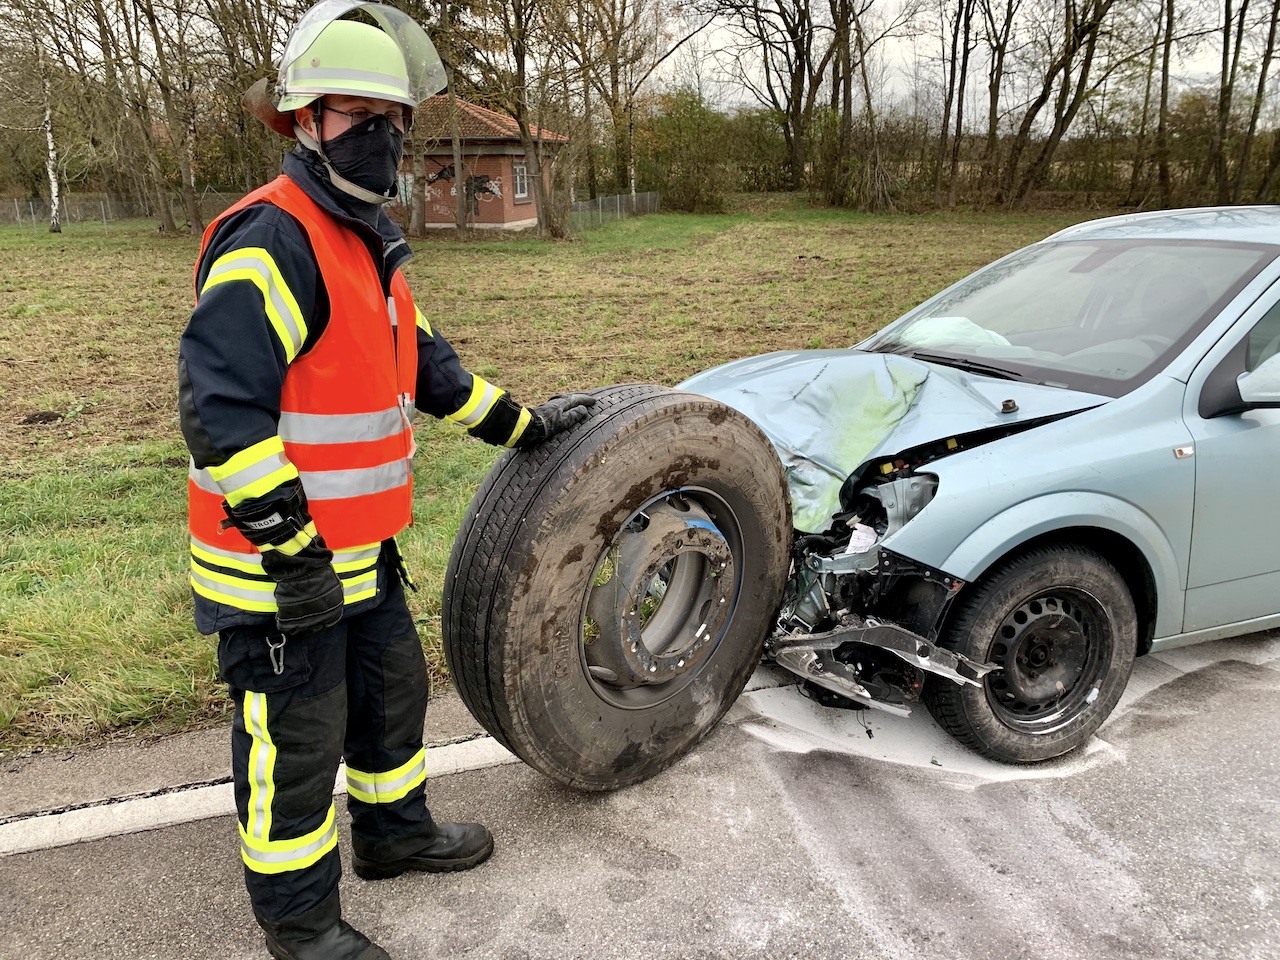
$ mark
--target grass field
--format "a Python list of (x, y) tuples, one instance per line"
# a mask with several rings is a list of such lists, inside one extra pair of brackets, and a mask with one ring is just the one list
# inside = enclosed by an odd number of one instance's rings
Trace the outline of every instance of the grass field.
[[(213, 639), (200, 637), (191, 626), (184, 545), (186, 453), (175, 420), (175, 347), (190, 308), (195, 239), (162, 239), (150, 224), (72, 225), (61, 236), (0, 227), (0, 747), (74, 742), (126, 733), (160, 733), (211, 722), (227, 715), (223, 692), (215, 676)], [(671, 384), (719, 362), (774, 349), (847, 346), (895, 317), (929, 293), (1003, 253), (1096, 213), (869, 216), (783, 204), (717, 217), (662, 215), (618, 223), (563, 244), (517, 239), (419, 242), (406, 274), (424, 313), (451, 338), (469, 368), (531, 404), (564, 389), (631, 381)], [(438, 620), (442, 577), (457, 522), (496, 452), (446, 425), (426, 421), (418, 429), (416, 528), (401, 539), (422, 591), (410, 599), (436, 679), (444, 679)]]

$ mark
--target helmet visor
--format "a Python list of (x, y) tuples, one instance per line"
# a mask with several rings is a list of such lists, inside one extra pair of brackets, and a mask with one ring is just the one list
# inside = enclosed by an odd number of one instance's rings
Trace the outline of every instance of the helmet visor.
[(362, 2), (358, 0), (322, 0), (307, 11), (290, 34), (280, 64), (279, 78), (282, 90), (288, 67), (305, 56), (327, 26), (355, 11), (365, 14), (397, 43), (404, 58), (408, 74), (410, 95), (418, 104), (442, 90), (446, 84), (446, 73), (434, 45), (421, 26), (404, 12), (383, 4)]

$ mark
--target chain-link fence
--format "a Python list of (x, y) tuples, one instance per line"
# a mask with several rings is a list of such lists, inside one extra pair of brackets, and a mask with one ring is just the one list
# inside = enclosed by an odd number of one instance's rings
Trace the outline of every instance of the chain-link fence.
[[(154, 202), (124, 201), (100, 194), (78, 195), (60, 197), (59, 210), (61, 224), (96, 224), (107, 230), (113, 221), (135, 219), (159, 219), (158, 208)], [(7, 198), (0, 200), (0, 224), (20, 226), (34, 230), (47, 230), (50, 222), (50, 202), (45, 199), (25, 199)], [(223, 193), (207, 190), (200, 195), (199, 204), (202, 219), (205, 223), (242, 197), (237, 193)], [(175, 222), (180, 225), (185, 224), (187, 219), (185, 206), (180, 196), (171, 196), (169, 202)]]
[(572, 203), (569, 212), (569, 225), (571, 231), (581, 231), (604, 223), (629, 217), (660, 212), (660, 194), (656, 192), (647, 192), (634, 195), (619, 195)]
[[(112, 221), (143, 218), (159, 219), (155, 203), (117, 200), (105, 195), (78, 195), (60, 197), (60, 221), (65, 225), (77, 224), (98, 225), (109, 230)], [(580, 231), (612, 221), (634, 216), (656, 213), (660, 210), (660, 195), (657, 191), (634, 195), (618, 195), (570, 204), (569, 224), (571, 231)], [(0, 199), (0, 224), (15, 225), (35, 230), (47, 230), (50, 222), (50, 205), (46, 199)], [(200, 197), (201, 216), (206, 223), (240, 198), (241, 194), (205, 190)], [(186, 222), (185, 206), (179, 196), (171, 196), (169, 201), (175, 222), (180, 225)]]

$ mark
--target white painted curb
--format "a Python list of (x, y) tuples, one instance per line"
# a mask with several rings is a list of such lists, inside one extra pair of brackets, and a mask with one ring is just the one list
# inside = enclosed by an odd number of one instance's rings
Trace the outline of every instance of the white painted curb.
[[(20, 820), (0, 825), (0, 857), (4, 857), (170, 826), (209, 818), (235, 815), (233, 786), (228, 783), (177, 791), (156, 796), (108, 802), (95, 806)], [(472, 740), (426, 749), (428, 775), (436, 777), (518, 762), (516, 757), (489, 736)], [(340, 766), (335, 783), (335, 794), (346, 794), (345, 766)]]

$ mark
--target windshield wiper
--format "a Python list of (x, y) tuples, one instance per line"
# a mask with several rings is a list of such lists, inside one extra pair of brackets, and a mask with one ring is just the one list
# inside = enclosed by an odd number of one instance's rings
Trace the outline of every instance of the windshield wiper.
[(1001, 379), (1037, 383), (1041, 382), (1014, 371), (970, 359), (930, 353), (919, 351), (912, 351), (906, 355), (914, 359), (935, 363)]

